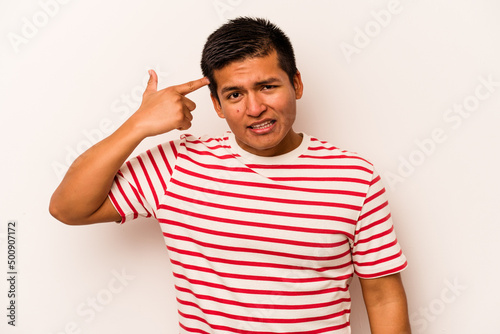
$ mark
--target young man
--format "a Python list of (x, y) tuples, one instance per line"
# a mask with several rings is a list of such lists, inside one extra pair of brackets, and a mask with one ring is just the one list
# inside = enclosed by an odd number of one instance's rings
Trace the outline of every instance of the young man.
[[(93, 147), (76, 160), (52, 197), (50, 211), (58, 220), (74, 225), (114, 221), (126, 222), (139, 217), (154, 217), (159, 221), (173, 268), (178, 305), (180, 330), (186, 333), (349, 333), (350, 298), (348, 288), (355, 272), (360, 278), (372, 333), (410, 333), (405, 293), (398, 273), (408, 266), (395, 236), (383, 186), (372, 165), (357, 155), (337, 148), (326, 142), (293, 130), (297, 99), (302, 97), (303, 85), (289, 40), (279, 28), (263, 19), (238, 18), (222, 26), (208, 38), (201, 58), (204, 78), (157, 91), (157, 75), (152, 71), (140, 108), (116, 132)], [(184, 130), (190, 127), (195, 104), (185, 95), (208, 84), (216, 113), (227, 121), (230, 130), (221, 137), (196, 137), (182, 134), (180, 139), (160, 145), (123, 164), (131, 153), (144, 138), (177, 129)]]

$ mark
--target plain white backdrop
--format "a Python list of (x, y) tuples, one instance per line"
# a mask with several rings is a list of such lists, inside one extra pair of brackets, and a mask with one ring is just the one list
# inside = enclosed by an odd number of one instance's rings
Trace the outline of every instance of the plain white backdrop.
[[(177, 333), (177, 316), (169, 262), (159, 227), (151, 220), (141, 220), (121, 226), (112, 223), (72, 228), (56, 221), (48, 213), (48, 201), (69, 164), (87, 147), (107, 135), (138, 107), (149, 68), (157, 69), (161, 88), (202, 77), (199, 65), (202, 47), (208, 35), (228, 19), (240, 16), (264, 16), (279, 25), (291, 38), (305, 87), (295, 130), (308, 133), (360, 154), (373, 162), (385, 180), (399, 240), (410, 264), (403, 274), (414, 333), (495, 334), (500, 332), (498, 283), (500, 244), (499, 200), (500, 88), (500, 2), (493, 0), (385, 0), (369, 1), (241, 0), (133, 1), (27, 0), (0, 2), (0, 123), (1, 157), (0, 212), (0, 296), (0, 332), (30, 334)], [(7, 221), (17, 220), (17, 248), (16, 327), (7, 325)], [(206, 87), (190, 95), (197, 105), (193, 127), (186, 132), (195, 134), (219, 134), (227, 128), (216, 116)], [(352, 326), (354, 334), (370, 333), (357, 280), (352, 285), (353, 303)], [(179, 135), (178, 131), (144, 141), (137, 152)]]

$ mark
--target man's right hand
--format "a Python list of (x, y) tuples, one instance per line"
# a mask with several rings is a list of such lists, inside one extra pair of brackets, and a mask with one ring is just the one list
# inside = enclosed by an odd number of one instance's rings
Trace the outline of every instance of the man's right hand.
[(202, 87), (208, 85), (209, 81), (206, 77), (178, 85), (170, 87), (157, 91), (158, 77), (154, 70), (149, 71), (150, 77), (147, 86), (144, 92), (142, 102), (138, 110), (133, 114), (129, 120), (135, 124), (135, 128), (145, 137), (153, 136), (165, 133), (175, 129), (184, 130), (188, 129), (191, 125), (193, 117), (191, 113), (195, 108), (196, 104), (185, 96), (197, 90)]
[(88, 224), (100, 222), (119, 221), (120, 216), (109, 200), (108, 195), (113, 183), (114, 178), (119, 169), (144, 138), (161, 134), (176, 129), (184, 130), (191, 126), (192, 117), (191, 113), (196, 107), (195, 103), (184, 96), (210, 83), (207, 78), (203, 78), (157, 91), (158, 78), (155, 72), (151, 70), (149, 80), (143, 96), (142, 104), (137, 111), (112, 134), (89, 149), (73, 162), (61, 183), (52, 196), (49, 208), (51, 214), (59, 220), (67, 224), (76, 225)]

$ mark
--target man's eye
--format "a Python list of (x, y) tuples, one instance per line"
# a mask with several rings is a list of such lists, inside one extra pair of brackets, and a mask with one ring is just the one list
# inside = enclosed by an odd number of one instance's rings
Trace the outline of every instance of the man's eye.
[(240, 93), (235, 93), (237, 92), (233, 93), (232, 93), (227, 96), (228, 99), (235, 99), (239, 97), (240, 95)]
[(271, 85), (266, 85), (264, 86), (263, 87), (264, 90), (268, 90), (273, 88), (277, 86)]

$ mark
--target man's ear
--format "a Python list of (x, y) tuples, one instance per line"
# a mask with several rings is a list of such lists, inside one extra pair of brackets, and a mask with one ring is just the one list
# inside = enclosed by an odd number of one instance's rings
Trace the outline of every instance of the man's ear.
[(300, 99), (302, 97), (303, 91), (303, 83), (302, 81), (300, 72), (297, 70), (297, 71), (293, 78), (293, 84), (295, 91), (296, 99)]
[(212, 94), (209, 96), (211, 96), (212, 102), (215, 110), (217, 114), (220, 118), (225, 118), (224, 114), (222, 111), (222, 109), (219, 101), (217, 97)]

